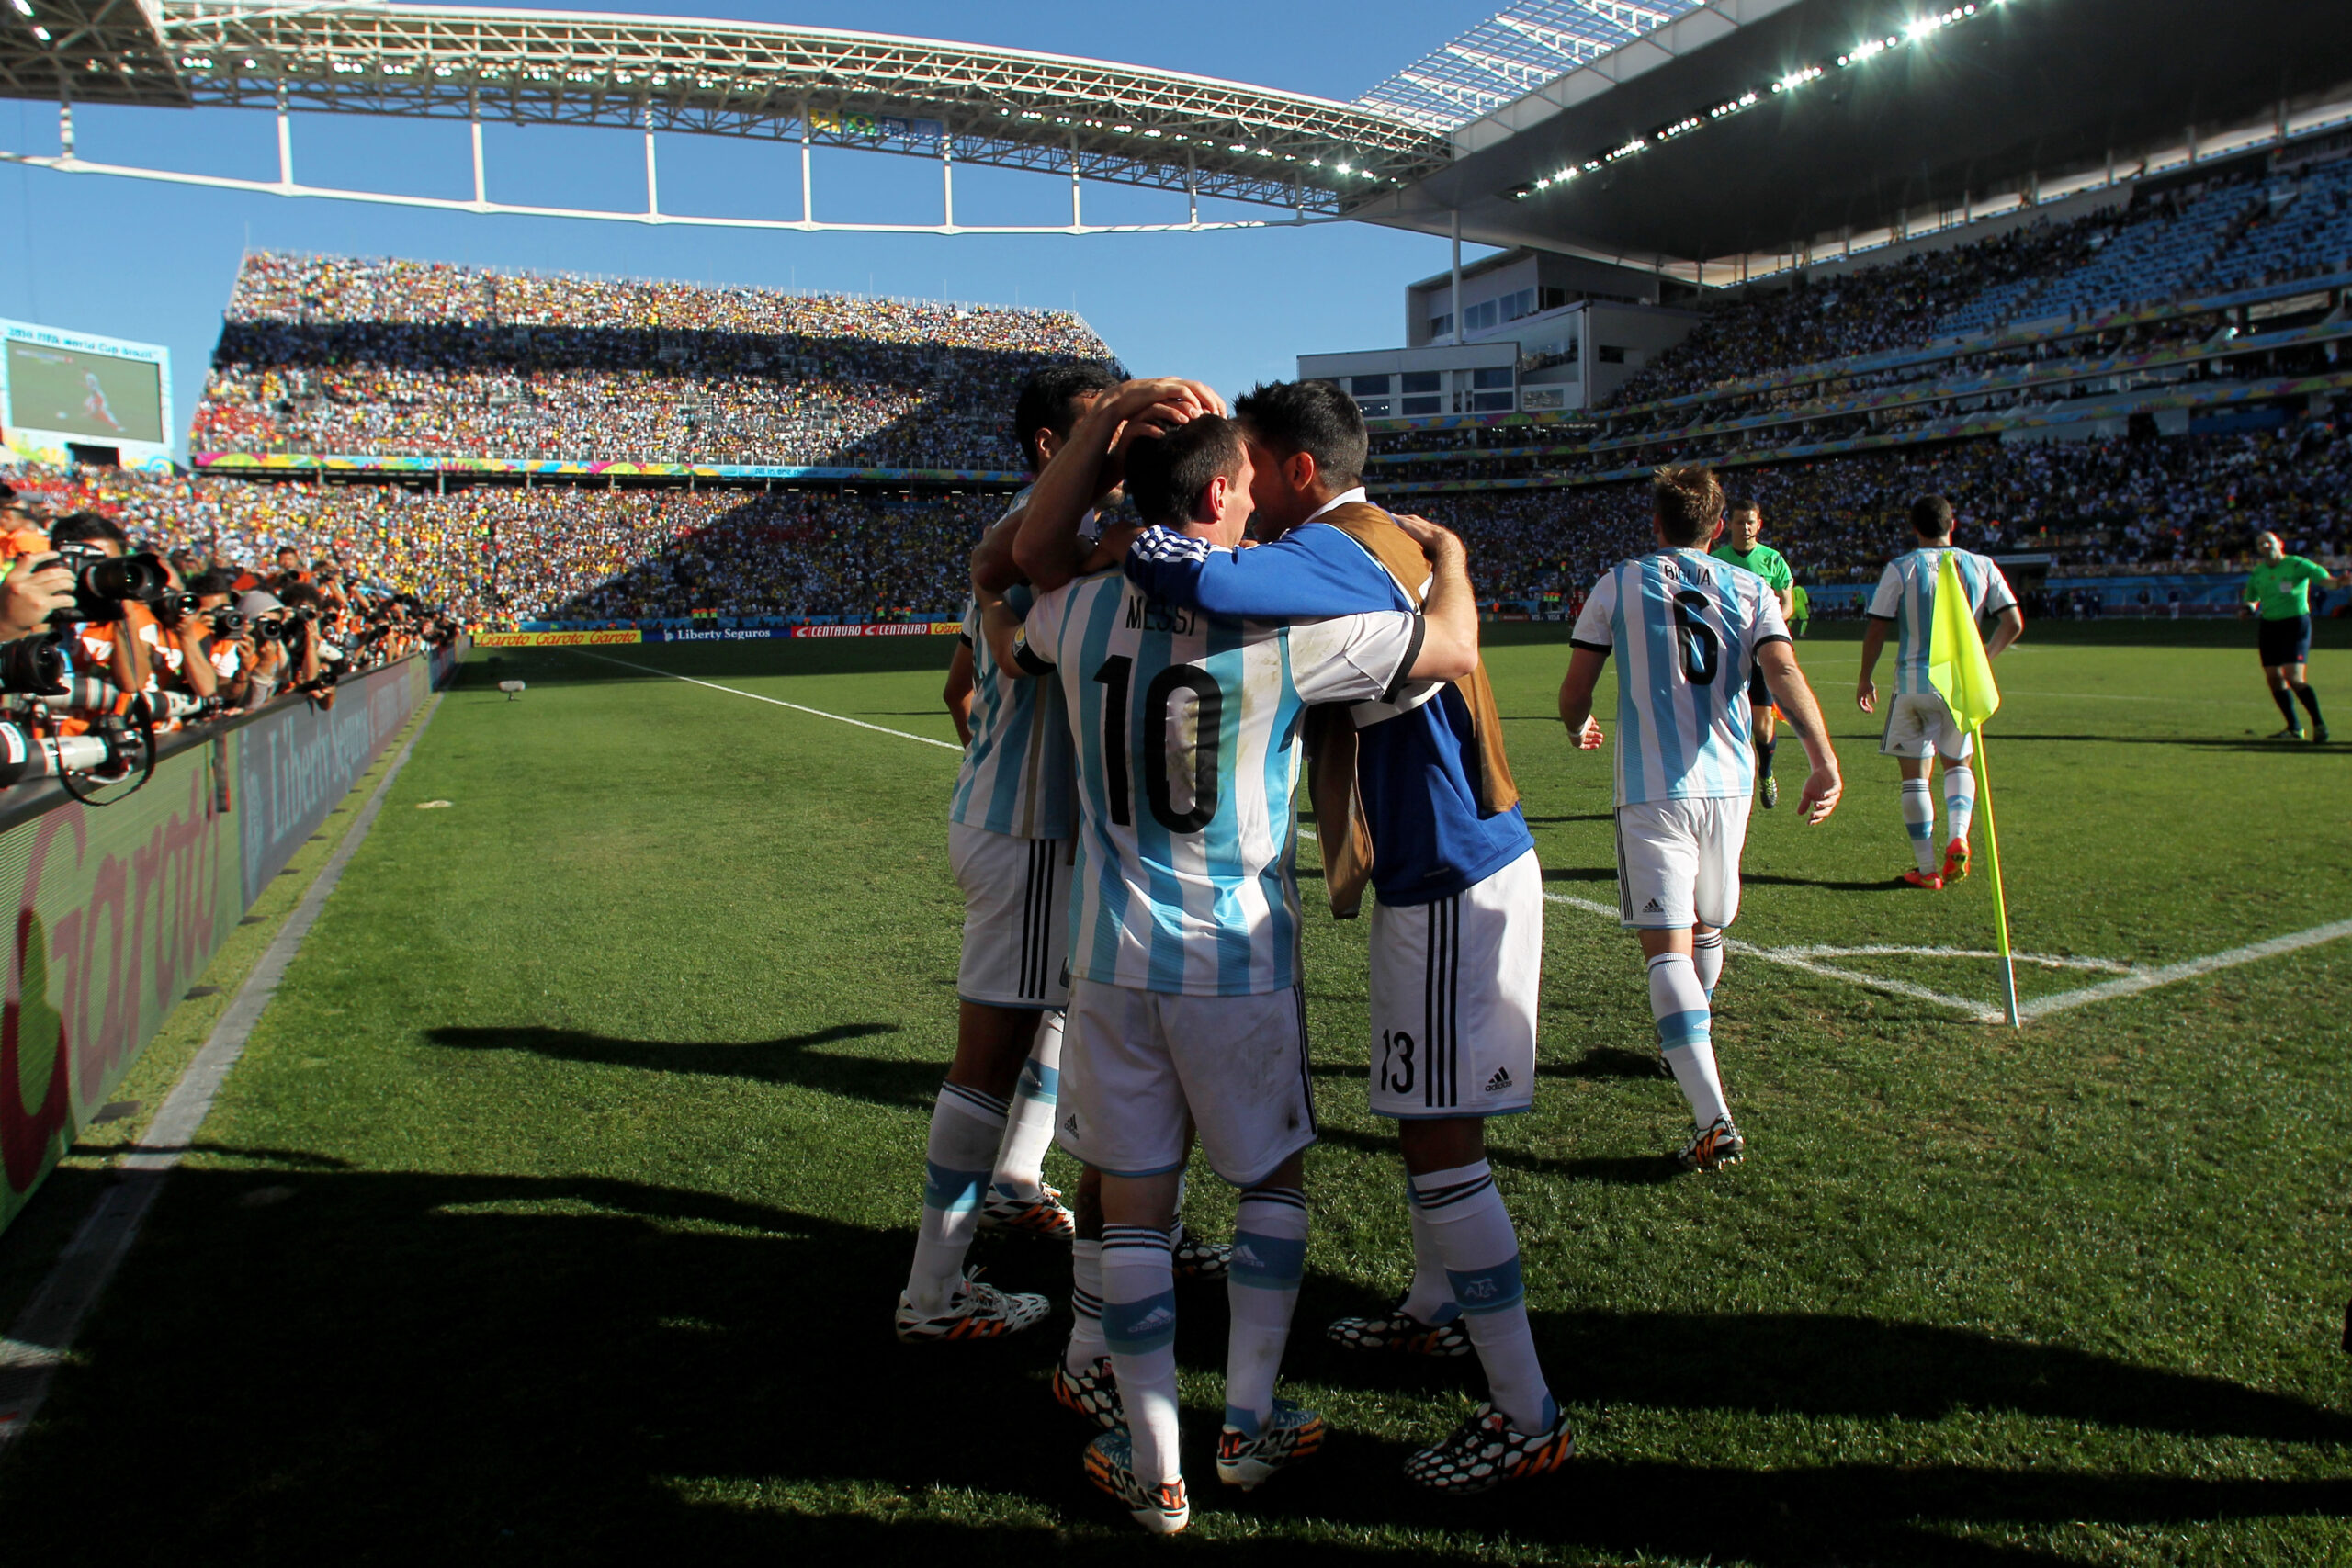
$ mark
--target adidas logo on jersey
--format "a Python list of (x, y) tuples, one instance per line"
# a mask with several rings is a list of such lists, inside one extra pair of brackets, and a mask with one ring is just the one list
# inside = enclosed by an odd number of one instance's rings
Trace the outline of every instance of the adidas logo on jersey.
[(1510, 1088), (1512, 1080), (1506, 1068), (1498, 1068), (1495, 1074), (1488, 1079), (1485, 1087), (1487, 1093), (1496, 1093)]
[(1645, 903), (1642, 912), (1646, 913), (1662, 913), (1662, 908), (1656, 899), (1652, 898)]
[(1078, 1135), (1079, 1126), (1079, 1118), (1075, 1112), (1063, 1120), (1062, 1126), (1063, 1131), (1073, 1136)]

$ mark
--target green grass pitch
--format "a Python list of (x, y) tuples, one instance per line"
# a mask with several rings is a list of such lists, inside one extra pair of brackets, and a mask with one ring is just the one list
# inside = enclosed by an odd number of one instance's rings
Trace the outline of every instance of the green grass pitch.
[[(1403, 1368), (1348, 1359), (1319, 1325), (1398, 1292), (1409, 1263), (1394, 1140), (1363, 1109), (1363, 936), (1306, 888), (1311, 1021), (1328, 1136), (1308, 1165), (1316, 1228), (1285, 1391), (1331, 1418), (1326, 1452), (1246, 1500), (1211, 1479), (1225, 1309), (1216, 1288), (1181, 1292), (1193, 1531), (1150, 1543), (1080, 1477), (1087, 1427), (1049, 1403), (1045, 1376), (1065, 1325), (1066, 1257), (1046, 1243), (983, 1239), (991, 1280), (1056, 1298), (1048, 1326), (1001, 1346), (901, 1348), (888, 1328), (914, 1223), (927, 1107), (952, 1043), (958, 910), (942, 827), (953, 751), (563, 651), (482, 658), (446, 700), (31, 1435), (0, 1472), (0, 1540), (26, 1564), (102, 1549), (178, 1562), (963, 1562), (1335, 1560), (1776, 1564), (2310, 1563), (2352, 1561), (2352, 1362), (2337, 1346), (2351, 1277), (2344, 1167), (2352, 942), (2315, 944), (2003, 1029), (1972, 1016), (1997, 994), (1984, 960), (1902, 950), (1992, 946), (1987, 868), (1941, 896), (1907, 891), (1894, 772), (1852, 702), (1852, 631), (1819, 626), (1800, 650), (1834, 719), (1849, 793), (1826, 826), (1756, 814), (1738, 940), (1815, 966), (1735, 956), (1719, 996), (1716, 1037), (1750, 1159), (1711, 1179), (1669, 1173), (1688, 1118), (1659, 1076), (1634, 942), (1582, 905), (1613, 899), (1606, 757), (1572, 753), (1551, 717), (1563, 644), (1506, 641), (1489, 650), (1550, 888), (1539, 1108), (1493, 1129), (1497, 1168), (1521, 1230), (1538, 1342), (1581, 1445), (1568, 1474), (1464, 1504), (1415, 1495), (1396, 1465), (1466, 1408), (1476, 1363)], [(2029, 1001), (2352, 919), (2352, 749), (2283, 745), (2242, 626), (2037, 626), (2008, 659), (1990, 756), (2018, 947)], [(938, 740), (944, 637), (917, 646), (610, 650), (628, 660)], [(0, 1296), (37, 1275), (62, 1227), (30, 1223), (0, 1245)], [(2352, 727), (2352, 658), (2332, 639), (2312, 679)], [(1218, 1232), (1231, 1197), (1202, 1175), (1192, 1216)]]

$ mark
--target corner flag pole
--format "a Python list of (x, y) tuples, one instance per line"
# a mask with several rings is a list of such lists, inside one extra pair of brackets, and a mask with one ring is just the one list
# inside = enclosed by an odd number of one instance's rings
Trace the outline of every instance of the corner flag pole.
[(2007, 1022), (2013, 1028), (2021, 1027), (1999, 851), (1986, 750), (1981, 723), (1974, 730), (1974, 758), (1991, 868), (1997, 924), (1997, 943)]
[(2000, 697), (1975, 618), (1975, 608), (1960, 581), (1951, 550), (1939, 556), (1932, 616), (1928, 677), (1956, 724), (1973, 738), (1974, 764), (1992, 866), (2003, 990), (2007, 1021), (2013, 1029), (2021, 1026), (1986, 751), (1983, 733), (1984, 722), (2000, 708)]

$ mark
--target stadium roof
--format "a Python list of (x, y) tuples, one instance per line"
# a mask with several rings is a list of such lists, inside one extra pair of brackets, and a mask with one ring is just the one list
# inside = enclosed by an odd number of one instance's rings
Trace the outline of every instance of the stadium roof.
[(1621, 0), (1521, 0), (1411, 64), (1355, 100), (1358, 106), (1389, 111), (1447, 130), (1499, 108), (1694, 7), (1701, 0), (1652, 0), (1646, 5)]
[(1346, 104), (1188, 74), (1028, 51), (810, 28), (610, 14), (366, 3), (274, 4), (260, 0), (18, 0), (0, 12), (0, 96), (170, 107), (219, 106), (622, 127), (798, 140), (805, 125), (812, 141), (1064, 173), (1328, 213), (1362, 190), (1396, 188), (1441, 166), (1450, 152), (1428, 123), (1385, 107)]
[(1444, 233), (1458, 210), (1464, 238), (1674, 265), (1705, 258), (1786, 254), (1810, 241), (1885, 229), (1941, 211), (1954, 219), (1996, 194), (2044, 188), (2054, 177), (2184, 147), (2190, 156), (2227, 144), (2215, 132), (2251, 125), (2261, 138), (2310, 107), (2341, 103), (2352, 80), (2352, 34), (2342, 0), (1712, 0), (1449, 132), (1452, 160), (1421, 180), (1350, 205), (1350, 216)]

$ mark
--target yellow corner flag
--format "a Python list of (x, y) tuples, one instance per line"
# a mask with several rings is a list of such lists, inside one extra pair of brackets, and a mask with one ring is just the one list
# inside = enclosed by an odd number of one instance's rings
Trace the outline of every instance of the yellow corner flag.
[(2020, 1023), (1987, 756), (1981, 726), (1999, 709), (2000, 697), (1972, 605), (1959, 580), (1953, 554), (1947, 552), (1939, 559), (1931, 629), (1928, 675), (1956, 722), (1973, 736), (1980, 807), (1984, 818), (1996, 913), (1998, 947), (2007, 1021), (2015, 1028)]

